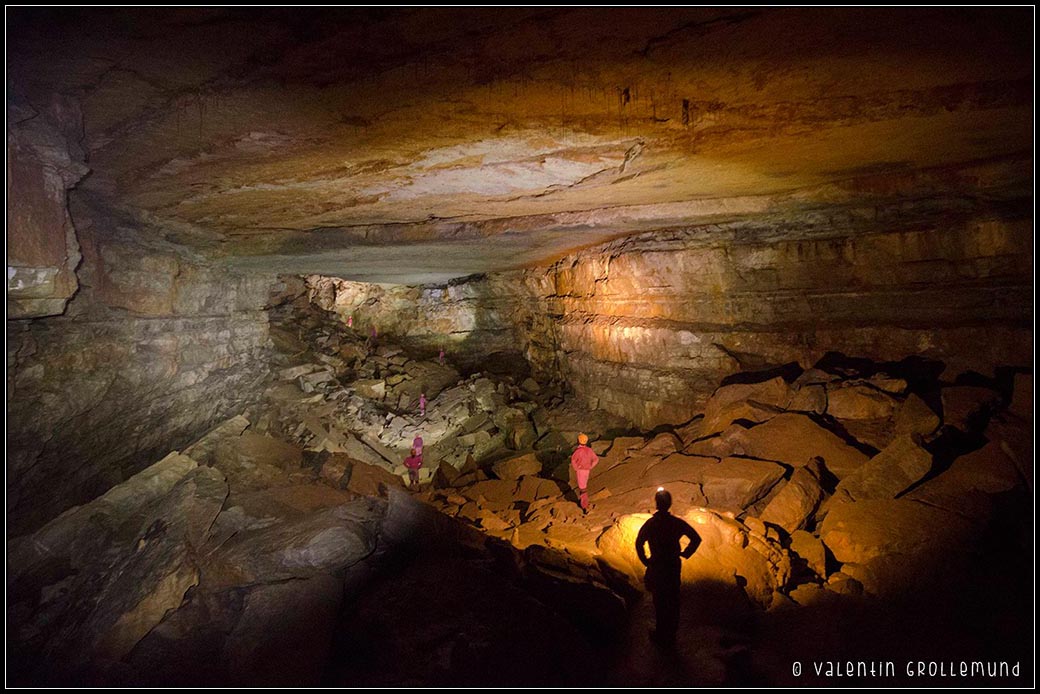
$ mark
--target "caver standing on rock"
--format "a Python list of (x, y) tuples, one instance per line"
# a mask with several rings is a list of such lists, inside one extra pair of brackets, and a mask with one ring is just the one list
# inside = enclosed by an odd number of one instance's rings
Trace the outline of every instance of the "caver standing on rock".
[[(651, 632), (651, 638), (655, 643), (666, 646), (674, 643), (679, 621), (681, 574), (681, 558), (690, 558), (701, 543), (701, 538), (687, 522), (670, 514), (672, 499), (670, 493), (659, 487), (655, 497), (656, 512), (641, 528), (636, 539), (636, 551), (641, 562), (647, 567), (645, 581), (648, 590), (652, 593), (655, 607), (656, 629)], [(680, 540), (684, 535), (689, 539), (686, 548), (680, 551)], [(649, 542), (650, 556), (645, 555), (645, 546)]]
[(587, 488), (589, 477), (592, 470), (599, 462), (597, 454), (587, 445), (589, 437), (581, 432), (578, 436), (578, 446), (572, 454), (571, 459), (571, 465), (576, 474), (580, 503), (583, 512), (588, 514), (589, 502)]
[(410, 487), (416, 491), (419, 486), (419, 470), (422, 466), (423, 462), (422, 452), (421, 448), (417, 449), (413, 447), (410, 452), (410, 456), (404, 460), (404, 464), (408, 471)]

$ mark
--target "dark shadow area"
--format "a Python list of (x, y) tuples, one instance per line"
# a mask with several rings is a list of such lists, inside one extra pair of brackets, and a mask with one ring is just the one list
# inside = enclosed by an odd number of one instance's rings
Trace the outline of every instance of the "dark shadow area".
[(907, 381), (910, 392), (919, 393), (933, 389), (946, 367), (945, 362), (916, 355), (910, 356), (898, 361), (886, 362), (879, 362), (866, 358), (849, 356), (839, 352), (833, 351), (825, 354), (813, 367), (828, 373), (854, 378), (868, 378), (880, 374), (884, 374)]
[(719, 387), (736, 384), (752, 384), (767, 381), (780, 376), (788, 383), (792, 382), (802, 374), (803, 370), (797, 362), (790, 362), (785, 364), (760, 370), (744, 371), (723, 378)]
[[(1031, 502), (1022, 491), (996, 500), (992, 521), (974, 546), (966, 545), (958, 556), (938, 556), (925, 565), (914, 557), (915, 567), (898, 593), (880, 597), (824, 592), (810, 605), (772, 610), (758, 614), (752, 648), (754, 665), (749, 682), (774, 686), (971, 686), (1028, 685), (1034, 678), (1032, 621), (1032, 531), (1021, 521)], [(960, 676), (961, 662), (1004, 662), (1020, 664), (1020, 676), (1000, 678)], [(885, 665), (877, 674), (846, 672), (849, 664)], [(932, 663), (959, 670), (953, 677), (929, 676), (928, 669)], [(795, 662), (801, 665), (801, 674), (794, 673)], [(925, 663), (925, 673), (917, 672), (921, 663)], [(887, 664), (892, 663), (892, 675), (888, 674)]]

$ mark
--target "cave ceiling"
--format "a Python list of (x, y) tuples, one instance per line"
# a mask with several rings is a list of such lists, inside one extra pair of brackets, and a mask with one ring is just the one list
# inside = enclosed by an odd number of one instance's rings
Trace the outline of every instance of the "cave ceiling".
[(58, 94), (77, 98), (82, 108), (82, 144), (91, 172), (78, 191), (223, 262), (263, 271), (312, 272), (379, 281), (419, 281), (549, 262), (567, 251), (641, 230), (754, 222), (763, 233), (795, 233), (800, 215), (949, 199), (984, 205), (1022, 198), (1031, 184), (1032, 114), (1031, 11), (1002, 9), (530, 9), (292, 10), (181, 9), (119, 10), (22, 8), (9, 11), (9, 87), (14, 97), (38, 108)]

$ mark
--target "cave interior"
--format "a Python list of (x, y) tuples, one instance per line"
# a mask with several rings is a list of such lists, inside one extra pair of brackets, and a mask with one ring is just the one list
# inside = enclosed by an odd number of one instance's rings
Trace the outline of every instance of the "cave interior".
[[(25, 686), (1028, 686), (1034, 682), (1033, 311), (1034, 8), (52, 8), (10, 7), (7, 17), (7, 683)], [(682, 566), (678, 640), (670, 648), (647, 637), (657, 620), (634, 542), (662, 487), (702, 542)], [(583, 433), (597, 458), (583, 500), (571, 458)]]

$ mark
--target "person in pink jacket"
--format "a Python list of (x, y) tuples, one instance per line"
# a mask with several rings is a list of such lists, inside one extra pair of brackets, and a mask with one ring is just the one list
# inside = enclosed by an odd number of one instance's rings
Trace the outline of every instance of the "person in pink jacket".
[(575, 470), (580, 497), (580, 503), (583, 513), (588, 514), (589, 500), (587, 486), (591, 471), (599, 462), (598, 456), (588, 445), (588, 436), (581, 432), (578, 436), (578, 446), (574, 451), (571, 457), (571, 466)]
[(419, 487), (419, 470), (423, 464), (423, 458), (421, 449), (417, 451), (414, 447), (410, 450), (411, 455), (404, 460), (404, 465), (408, 470), (410, 487), (416, 491)]

